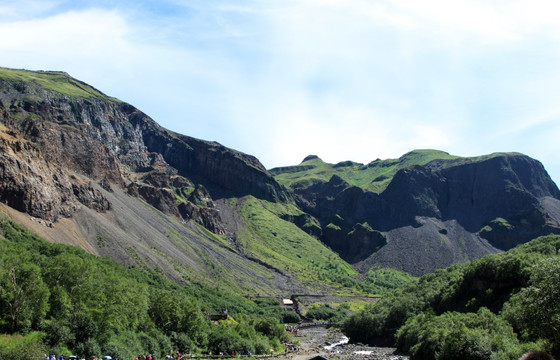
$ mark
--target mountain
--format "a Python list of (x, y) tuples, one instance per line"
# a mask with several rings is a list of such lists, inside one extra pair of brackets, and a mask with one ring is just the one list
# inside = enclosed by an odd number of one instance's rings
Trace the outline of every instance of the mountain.
[(51, 242), (71, 244), (98, 256), (109, 257), (126, 266), (153, 269), (182, 285), (198, 282), (226, 291), (253, 295), (298, 293), (372, 291), (366, 284), (373, 270), (388, 266), (417, 276), (454, 263), (505, 250), (538, 235), (560, 232), (560, 192), (539, 162), (520, 154), (494, 154), (477, 158), (462, 158), (431, 150), (412, 151), (398, 159), (376, 160), (366, 165), (350, 162), (327, 164), (316, 156), (307, 157), (300, 165), (267, 170), (256, 158), (216, 143), (168, 131), (132, 105), (108, 96), (63, 72), (17, 70), (0, 68), (0, 209), (7, 216)]
[(316, 156), (308, 156), (300, 165), (271, 169), (277, 180), (292, 189), (301, 208), (316, 218), (321, 225), (321, 240), (363, 272), (373, 266), (395, 267), (415, 275), (420, 275), (451, 264), (477, 258), (486, 254), (507, 250), (534, 237), (560, 231), (560, 192), (540, 162), (518, 153), (499, 153), (473, 158), (463, 158), (432, 150), (415, 150), (398, 159), (376, 160), (366, 165), (350, 162), (327, 164)]
[(315, 238), (300, 230), (293, 222), (314, 227), (314, 220), (296, 207), (291, 194), (272, 177), (255, 157), (228, 148), (214, 142), (199, 140), (164, 129), (135, 107), (110, 97), (64, 73), (0, 69), (0, 206), (5, 214), (49, 241), (74, 245), (96, 255), (109, 257), (127, 266), (152, 268), (181, 284), (199, 281), (211, 286), (249, 294), (272, 294), (315, 291), (322, 289), (333, 268), (350, 279), (358, 273)]

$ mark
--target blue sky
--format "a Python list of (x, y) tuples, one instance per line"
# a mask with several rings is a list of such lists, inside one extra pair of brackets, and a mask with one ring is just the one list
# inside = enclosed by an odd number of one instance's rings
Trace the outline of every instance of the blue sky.
[(560, 8), (555, 1), (531, 0), (494, 1), (414, 0), (288, 0), (202, 1), (194, 0), (126, 1), (0, 0), (0, 66), (38, 70), (62, 70), (106, 93), (131, 103), (165, 127), (184, 134), (215, 142), (256, 156), (267, 168), (297, 164), (310, 153), (332, 163), (347, 160), (367, 163), (378, 158), (396, 158), (413, 149), (431, 148), (466, 157), (502, 151), (518, 151), (540, 160), (556, 182), (560, 181)]

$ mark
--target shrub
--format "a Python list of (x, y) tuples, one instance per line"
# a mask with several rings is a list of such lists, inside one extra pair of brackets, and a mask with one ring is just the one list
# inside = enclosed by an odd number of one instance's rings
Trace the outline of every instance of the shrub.
[(531, 272), (530, 285), (515, 294), (505, 306), (502, 313), (504, 317), (512, 323), (517, 331), (522, 335), (525, 340), (534, 341), (540, 339), (546, 340), (550, 349), (557, 357), (560, 356), (560, 301), (560, 261), (560, 257), (550, 257), (542, 261), (533, 267)]
[(315, 320), (327, 321), (332, 322), (342, 322), (347, 318), (347, 314), (346, 310), (342, 309), (337, 309), (333, 308), (328, 305), (322, 305), (322, 306), (308, 310), (306, 315), (311, 318)]
[(296, 313), (292, 311), (287, 311), (283, 313), (282, 322), (285, 323), (297, 323), (301, 320), (300, 316)]
[(42, 340), (44, 334), (39, 332), (32, 332), (25, 336), (15, 335), (0, 335), (0, 359), (20, 360), (41, 359), (47, 351), (47, 348)]
[(396, 333), (397, 348), (400, 352), (409, 354), (412, 360), (423, 359), (463, 359), (467, 360), (502, 359), (516, 358), (521, 354), (520, 345), (510, 324), (485, 308), (481, 308), (477, 313), (466, 313), (448, 312), (438, 316), (429, 312), (420, 314), (409, 319), (403, 327)]

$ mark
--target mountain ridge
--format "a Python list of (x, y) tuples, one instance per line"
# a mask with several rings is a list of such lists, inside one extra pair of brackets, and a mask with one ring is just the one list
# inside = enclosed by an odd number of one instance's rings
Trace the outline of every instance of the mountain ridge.
[[(367, 165), (347, 161), (336, 164), (326, 164), (317, 156), (308, 157), (299, 165), (274, 169), (270, 171), (284, 185), (292, 188), (302, 209), (317, 218), (322, 228), (321, 239), (345, 259), (363, 271), (375, 264), (398, 268), (417, 275), (459, 262), (479, 257), (483, 254), (507, 250), (536, 236), (559, 232), (558, 214), (560, 193), (556, 185), (549, 177), (541, 163), (520, 153), (500, 153), (464, 158), (433, 150), (416, 150), (403, 155), (400, 159), (376, 160)], [(422, 243), (415, 246), (409, 239), (421, 239)], [(362, 181), (370, 178), (375, 185)], [(409, 262), (399, 260), (399, 254)], [(418, 254), (419, 247), (424, 249)]]
[[(335, 291), (347, 285), (360, 288), (356, 270), (363, 274), (376, 267), (390, 267), (418, 275), (458, 262), (501, 251), (542, 233), (559, 231), (560, 210), (558, 189), (539, 162), (519, 154), (493, 154), (467, 160), (436, 150), (413, 150), (399, 159), (375, 160), (366, 165), (348, 161), (329, 165), (316, 156), (307, 156), (299, 166), (266, 170), (257, 158), (214, 142), (197, 139), (167, 130), (132, 105), (108, 97), (94, 88), (59, 72), (33, 72), (0, 68), (0, 200), (6, 206), (33, 217), (32, 223), (54, 242), (62, 223), (72, 229), (77, 245), (99, 255), (113, 257), (123, 264), (156, 267), (178, 282), (188, 282), (190, 278), (207, 279), (212, 283), (248, 292)], [(252, 277), (262, 279), (257, 287), (250, 281)], [(68, 232), (63, 238), (73, 241)]]
[[(62, 93), (31, 79), (12, 78), (10, 70), (0, 68), (0, 199), (7, 213), (30, 226), (43, 237), (55, 242), (63, 240), (97, 255), (110, 257), (127, 266), (147, 266), (158, 269), (179, 283), (187, 283), (192, 279), (246, 293), (304, 293), (323, 287), (327, 257), (319, 254), (326, 254), (335, 267), (344, 268), (348, 266), (316, 239), (274, 214), (270, 232), (281, 233), (293, 226), (300, 244), (312, 252), (298, 261), (297, 250), (290, 246), (282, 256), (293, 255), (279, 262), (272, 261), (279, 254), (273, 249), (266, 250), (259, 235), (247, 224), (248, 218), (236, 213), (235, 203), (255, 203), (255, 214), (269, 214), (266, 203), (293, 203), (291, 193), (277, 183), (256, 158), (213, 142), (200, 140), (165, 129), (131, 105), (108, 98), (73, 96), (74, 90), (65, 88)], [(316, 254), (319, 259), (304, 277), (302, 261)], [(304, 218), (301, 212), (281, 210), (279, 214), (285, 219)], [(63, 76), (64, 84), (76, 84)], [(233, 227), (226, 217), (238, 222)], [(51, 73), (42, 73), (37, 76), (50, 77)]]

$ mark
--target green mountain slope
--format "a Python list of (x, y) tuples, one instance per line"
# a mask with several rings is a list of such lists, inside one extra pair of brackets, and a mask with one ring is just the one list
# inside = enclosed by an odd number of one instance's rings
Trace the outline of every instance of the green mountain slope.
[(317, 239), (304, 232), (292, 222), (285, 219), (301, 216), (305, 214), (292, 204), (278, 203), (273, 203), (251, 197), (239, 199), (237, 206), (243, 221), (246, 225), (246, 230), (238, 233), (238, 244), (244, 253), (292, 276), (306, 282), (311, 289), (317, 291), (317, 284), (327, 284), (340, 287), (345, 283), (350, 285), (357, 272), (349, 265)]
[(335, 253), (311, 235), (321, 231), (315, 219), (297, 208), (290, 192), (277, 183), (256, 158), (213, 142), (199, 140), (164, 129), (133, 106), (111, 98), (62, 72), (37, 72), (1, 68), (0, 73), (0, 162), (3, 168), (0, 184), (0, 207), (8, 216), (34, 231), (49, 241), (75, 245), (95, 255), (109, 257), (124, 265), (161, 273), (181, 285), (200, 283), (225, 292), (249, 295), (265, 294), (277, 296), (288, 296), (293, 293), (318, 292), (360, 293), (374, 289), (383, 292), (379, 286), (372, 287), (374, 281), (360, 282), (356, 271)]
[(103, 100), (120, 101), (116, 99), (109, 97), (91, 86), (72, 77), (68, 74), (64, 72), (52, 71), (34, 71), (9, 69), (0, 67), (0, 79), (14, 81), (23, 87), (27, 84), (35, 84), (46, 90), (49, 90), (72, 97), (93, 98)]
[(436, 150), (414, 150), (402, 156), (398, 159), (390, 159), (382, 160), (378, 159), (366, 165), (349, 161), (332, 164), (326, 163), (316, 156), (308, 156), (301, 164), (294, 166), (274, 168), (269, 170), (281, 184), (296, 189), (305, 188), (317, 182), (328, 182), (333, 175), (337, 175), (351, 185), (359, 187), (372, 192), (378, 193), (384, 190), (398, 170), (417, 165), (424, 165), (434, 160), (449, 160), (459, 158), (445, 152)]
[[(14, 223), (1, 218), (0, 226), (0, 334), (0, 354), (3, 359), (40, 359), (47, 353), (73, 353), (81, 357), (110, 355), (114, 358), (134, 358), (138, 353), (150, 354), (160, 358), (178, 351), (193, 353), (217, 353), (221, 351), (240, 351), (260, 354), (269, 352), (269, 348), (282, 349), (282, 341), (289, 340), (281, 322), (294, 318), (294, 314), (281, 309), (278, 301), (249, 300), (241, 296), (196, 281), (185, 287), (180, 286), (158, 273), (157, 269), (124, 267), (107, 258), (96, 257), (72, 246), (48, 243)], [(204, 313), (217, 314), (226, 310), (230, 313), (229, 319), (216, 326)]]
[(439, 359), (450, 358), (454, 352), (454, 358), (472, 358), (474, 353), (485, 354), (473, 358), (517, 359), (526, 350), (538, 348), (553, 352), (557, 357), (560, 353), (560, 338), (556, 329), (560, 324), (560, 308), (556, 300), (560, 297), (560, 235), (552, 235), (538, 238), (502, 254), (490, 255), (468, 263), (452, 266), (424, 276), (394, 291), (375, 304), (352, 316), (343, 327), (353, 341), (387, 345), (396, 345), (413, 359), (428, 358)]
[(335, 164), (326, 163), (316, 156), (308, 156), (299, 165), (274, 168), (269, 170), (280, 183), (295, 190), (305, 188), (320, 182), (328, 182), (332, 176), (336, 175), (352, 186), (356, 186), (368, 191), (379, 193), (385, 189), (399, 170), (419, 165), (425, 165), (435, 160), (441, 160), (441, 162), (435, 162), (434, 166), (440, 169), (459, 165), (484, 161), (496, 157), (511, 155), (522, 155), (518, 153), (496, 153), (474, 157), (462, 157), (451, 155), (449, 153), (437, 150), (422, 149), (409, 152), (396, 159), (375, 160), (366, 165), (350, 161), (346, 161)]

